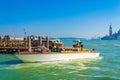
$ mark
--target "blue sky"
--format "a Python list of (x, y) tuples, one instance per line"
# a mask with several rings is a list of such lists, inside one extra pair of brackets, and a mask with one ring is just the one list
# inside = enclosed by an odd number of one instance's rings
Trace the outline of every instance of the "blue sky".
[(40, 35), (54, 37), (80, 37), (89, 38), (93, 37), (100, 36), (100, 37), (105, 35), (108, 34), (108, 29), (111, 22), (113, 28), (113, 32), (118, 31), (119, 28), (120, 30), (120, 0), (0, 0), (0, 35), (6, 35), (8, 34), (12, 36), (17, 36), (21, 37), (24, 36), (24, 28), (26, 31), (28, 36), (29, 35), (33, 34), (34, 35)]

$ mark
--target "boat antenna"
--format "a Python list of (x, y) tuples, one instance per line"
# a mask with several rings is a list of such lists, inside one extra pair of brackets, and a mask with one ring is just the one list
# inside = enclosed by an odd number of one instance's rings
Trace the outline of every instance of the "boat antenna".
[(24, 27), (24, 37), (26, 37), (26, 31)]

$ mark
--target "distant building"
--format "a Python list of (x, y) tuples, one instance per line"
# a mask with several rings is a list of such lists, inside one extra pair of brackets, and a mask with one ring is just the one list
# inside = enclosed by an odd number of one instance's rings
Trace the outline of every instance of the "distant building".
[(118, 32), (112, 33), (112, 27), (110, 23), (109, 31), (109, 35), (107, 35), (101, 38), (101, 40), (120, 40), (120, 30), (119, 28)]
[(109, 37), (112, 37), (112, 28), (110, 23), (109, 32)]

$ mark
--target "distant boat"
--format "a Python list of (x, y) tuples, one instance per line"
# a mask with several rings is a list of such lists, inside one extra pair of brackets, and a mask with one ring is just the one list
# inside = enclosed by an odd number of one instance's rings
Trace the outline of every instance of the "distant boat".
[(74, 45), (76, 47), (62, 47), (56, 48), (56, 49), (55, 51), (46, 49), (46, 48), (41, 46), (38, 48), (40, 48), (40, 52), (39, 49), (37, 51), (34, 51), (28, 52), (29, 51), (25, 52), (18, 52), (15, 54), (18, 58), (24, 62), (45, 62), (58, 61), (73, 60), (85, 58), (94, 58), (99, 57), (99, 55), (100, 53), (93, 50), (83, 49), (82, 51), (79, 49), (82, 49)]

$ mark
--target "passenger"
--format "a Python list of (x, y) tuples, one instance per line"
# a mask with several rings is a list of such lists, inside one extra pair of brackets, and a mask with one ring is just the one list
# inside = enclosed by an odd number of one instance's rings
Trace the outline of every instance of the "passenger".
[(57, 44), (55, 40), (52, 44), (52, 48), (53, 46), (52, 51), (54, 52), (58, 51), (56, 50)]
[(37, 52), (38, 50), (38, 52), (42, 52), (42, 49), (38, 48)]
[(77, 44), (79, 48), (80, 46), (80, 42), (82, 41), (78, 40), (77, 39)]
[(80, 51), (83, 51), (83, 43), (81, 42), (79, 42)]
[(96, 52), (94, 49), (94, 48), (90, 51), (92, 52)]
[(58, 53), (59, 51), (59, 47), (57, 45), (56, 50)]
[(42, 45), (38, 46), (38, 50), (36, 51), (41, 52), (46, 52), (47, 49), (45, 47), (43, 43)]
[(55, 49), (57, 44), (55, 40), (54, 42), (54, 47)]
[(53, 46), (49, 46), (49, 49), (52, 50)]

